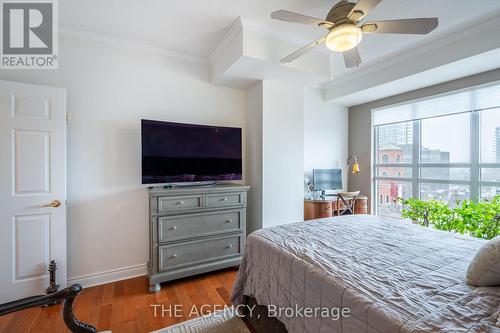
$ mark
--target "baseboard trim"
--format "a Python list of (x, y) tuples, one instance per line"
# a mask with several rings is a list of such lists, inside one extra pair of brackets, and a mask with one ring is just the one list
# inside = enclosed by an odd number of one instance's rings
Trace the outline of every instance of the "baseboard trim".
[(104, 284), (118, 281), (136, 277), (146, 275), (147, 273), (147, 264), (141, 264), (139, 265), (131, 266), (127, 267), (95, 273), (91, 274), (72, 277), (68, 279), (68, 285), (74, 284), (76, 283), (80, 284), (85, 288), (91, 287)]

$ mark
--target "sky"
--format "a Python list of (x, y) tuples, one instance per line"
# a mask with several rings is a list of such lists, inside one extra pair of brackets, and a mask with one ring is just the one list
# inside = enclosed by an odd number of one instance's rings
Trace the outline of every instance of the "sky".
[[(456, 115), (422, 120), (422, 143), (425, 148), (437, 149), (450, 152), (450, 163), (470, 163), (470, 114), (466, 113)], [(500, 127), (500, 108), (481, 112), (481, 140), (480, 144), (481, 148), (481, 162), (486, 163), (496, 162), (494, 157), (495, 131), (496, 127)]]
[(450, 116), (434, 118), (422, 120), (422, 146), (426, 148), (435, 149), (439, 149), (442, 151), (450, 152), (450, 163), (465, 163), (470, 161), (470, 114), (467, 113)]

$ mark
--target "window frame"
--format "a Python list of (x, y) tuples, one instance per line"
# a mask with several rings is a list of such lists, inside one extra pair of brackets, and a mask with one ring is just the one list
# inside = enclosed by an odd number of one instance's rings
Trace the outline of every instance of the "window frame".
[[(412, 123), (413, 128), (412, 137), (412, 162), (408, 163), (380, 163), (376, 157), (374, 163), (372, 163), (372, 193), (373, 197), (378, 197), (377, 181), (390, 181), (411, 183), (412, 187), (412, 197), (419, 199), (421, 198), (420, 184), (424, 183), (429, 184), (468, 185), (470, 189), (469, 195), (471, 200), (476, 201), (482, 200), (481, 195), (481, 188), (489, 186), (494, 187), (500, 187), (500, 181), (482, 181), (481, 176), (482, 168), (500, 169), (500, 163), (481, 163), (480, 159), (481, 151), (480, 143), (481, 137), (481, 112), (492, 108), (481, 110), (472, 110), (467, 112), (470, 118), (470, 163), (421, 163), (422, 135), (422, 120), (415, 120), (389, 124), (373, 126), (374, 143), (372, 152), (374, 157), (379, 156), (379, 144), (378, 140), (380, 127), (390, 125), (408, 123)], [(470, 173), (470, 180), (429, 179), (421, 178), (421, 172), (422, 168), (430, 168), (468, 168)], [(412, 169), (411, 177), (388, 177), (378, 176), (378, 172), (379, 168), (387, 168), (389, 167), (408, 168)], [(374, 204), (374, 213), (379, 216), (379, 203)], [(453, 115), (445, 115), (429, 118), (448, 117)], [(472, 96), (474, 96), (474, 91), (472, 90)]]

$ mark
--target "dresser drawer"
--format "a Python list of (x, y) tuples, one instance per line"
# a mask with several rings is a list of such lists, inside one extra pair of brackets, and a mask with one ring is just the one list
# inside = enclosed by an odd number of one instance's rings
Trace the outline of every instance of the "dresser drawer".
[(178, 216), (167, 216), (158, 218), (158, 242), (162, 243), (175, 240), (214, 233), (221, 233), (242, 230), (242, 220), (241, 216), (242, 212), (238, 210), (238, 211), (215, 212), (211, 213), (194, 214)]
[(171, 212), (176, 212), (181, 211), (203, 209), (203, 204), (202, 195), (192, 195), (188, 196), (164, 197), (158, 197), (158, 213)]
[(237, 256), (241, 255), (242, 234), (234, 235), (193, 241), (176, 244), (164, 245), (158, 247), (159, 255), (158, 253), (159, 267), (159, 271), (167, 271), (189, 265), (194, 265), (213, 260), (220, 259), (227, 257)]
[(225, 193), (227, 194), (221, 193), (223, 194), (208, 194), (206, 197), (207, 203), (207, 207), (222, 207), (235, 206), (242, 205), (244, 201), (243, 193)]

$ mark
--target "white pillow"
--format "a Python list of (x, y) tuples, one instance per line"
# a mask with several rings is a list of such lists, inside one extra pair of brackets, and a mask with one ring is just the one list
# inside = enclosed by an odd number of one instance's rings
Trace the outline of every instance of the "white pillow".
[(500, 286), (500, 236), (497, 236), (489, 241), (479, 249), (468, 268), (466, 276), (466, 282), (470, 285), (478, 287), (485, 287)]

